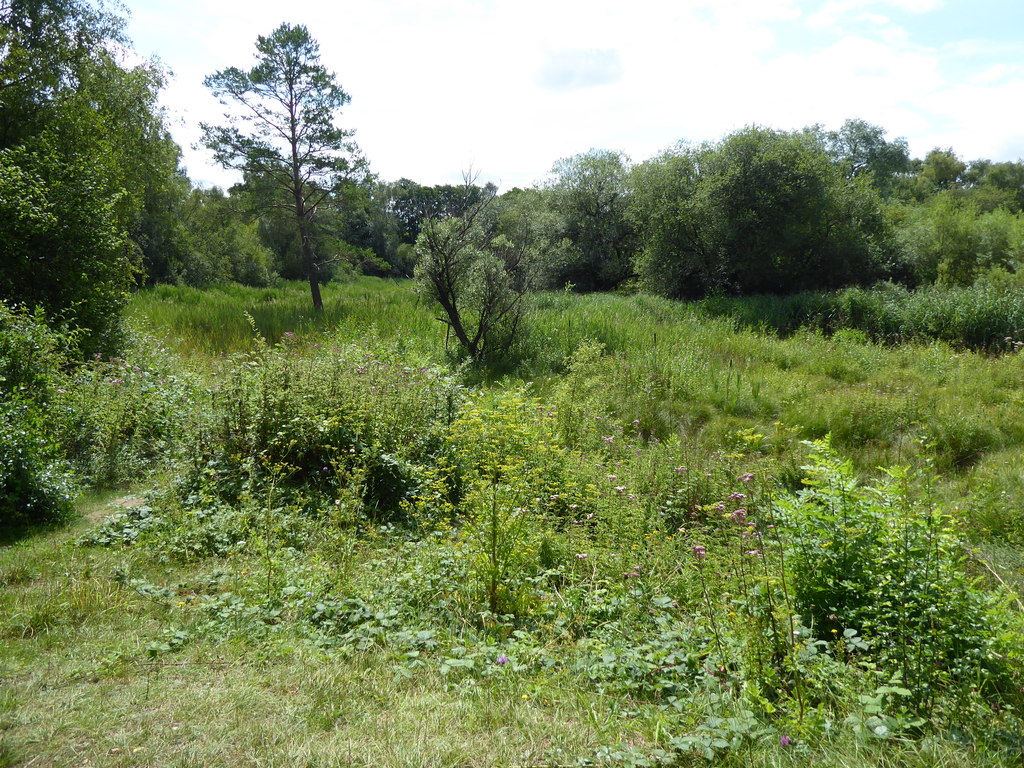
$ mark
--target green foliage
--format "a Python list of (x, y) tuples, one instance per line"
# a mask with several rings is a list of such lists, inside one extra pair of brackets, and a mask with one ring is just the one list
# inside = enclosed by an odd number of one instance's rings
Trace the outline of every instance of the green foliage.
[(849, 119), (839, 130), (822, 133), (821, 138), (830, 155), (849, 179), (867, 175), (882, 195), (887, 197), (901, 176), (910, 170), (909, 148), (905, 139), (898, 138), (890, 142), (884, 138), (885, 130), (860, 119)]
[(766, 129), (749, 128), (725, 138), (720, 144), (678, 149), (638, 167), (633, 183), (635, 190), (632, 213), (644, 245), (636, 269), (648, 290), (673, 297), (698, 297), (713, 293), (785, 293), (862, 282), (880, 274), (888, 239), (878, 197), (866, 177), (846, 179), (811, 133), (780, 133)]
[[(419, 259), (415, 274), (420, 289), (430, 301), (440, 306), (443, 316), (439, 319), (446, 324), (466, 355), (474, 362), (499, 359), (507, 355), (522, 338), (524, 315), (524, 296), (534, 283), (539, 243), (529, 211), (520, 209), (511, 211), (494, 210), (494, 197), (487, 197), (461, 217), (444, 220), (431, 219), (423, 224), (416, 246)], [(468, 178), (465, 187), (468, 196), (473, 187)]]
[(47, 418), (62, 390), (63, 379), (60, 366), (65, 362), (66, 340), (47, 328), (39, 311), (34, 314), (9, 308), (0, 302), (0, 434), (4, 435), (0, 443), (0, 523), (12, 529), (23, 525), (67, 520), (72, 514), (77, 484), (56, 443), (53, 422)]
[(223, 382), (214, 396), (214, 417), (202, 444), (203, 450), (192, 455), (192, 484), (209, 483), (214, 492), (232, 500), (240, 494), (248, 466), (267, 478), (280, 474), (289, 486), (311, 484), (329, 495), (344, 487), (355, 472), (363, 476), (363, 498), (366, 513), (380, 520), (398, 515), (400, 503), (416, 489), (421, 466), (440, 449), (442, 432), (458, 407), (459, 391), (456, 383), (433, 367), (412, 367), (385, 348), (377, 351), (335, 346), (312, 362), (298, 344), (287, 338), (274, 348), (259, 343), (252, 354), (238, 357), (223, 373)]
[(802, 328), (818, 330), (833, 334), (845, 329), (862, 332), (873, 341), (888, 344), (943, 342), (959, 348), (996, 351), (1017, 351), (1024, 322), (1024, 304), (1016, 275), (994, 270), (973, 286), (965, 287), (926, 286), (912, 290), (890, 283), (882, 283), (870, 288), (847, 288), (833, 293), (805, 292), (784, 297), (760, 296), (739, 299), (716, 297), (703, 300), (697, 306), (706, 316), (725, 316), (756, 329), (792, 334)]
[(0, 6), (4, 55), (0, 63), (0, 254), (5, 267), (0, 277), (0, 297), (44, 308), (51, 325), (83, 330), (76, 338), (82, 355), (115, 350), (121, 342), (118, 325), (127, 292), (133, 285), (142, 257), (157, 259), (175, 238), (175, 222), (163, 213), (172, 209), (185, 181), (177, 169), (179, 152), (167, 133), (155, 99), (164, 75), (155, 65), (124, 66), (127, 45), (121, 18), (89, 2), (29, 0)]
[(906, 210), (899, 232), (899, 239), (904, 250), (904, 255), (915, 281), (922, 283), (936, 283), (946, 286), (969, 286), (983, 273), (994, 268), (1014, 268), (1024, 257), (1024, 218), (1005, 209), (983, 212), (969, 199), (965, 200), (950, 192), (943, 192), (930, 197), (926, 204)]
[(776, 500), (792, 575), (795, 606), (809, 619), (818, 639), (829, 640), (832, 634), (853, 629), (864, 637), (873, 656), (908, 689), (905, 695), (920, 714), (931, 714), (940, 691), (946, 687), (970, 688), (980, 676), (993, 674), (997, 657), (993, 655), (994, 627), (990, 601), (972, 584), (965, 566), (966, 556), (957, 523), (933, 505), (928, 495), (933, 478), (894, 468), (887, 471), (888, 478), (871, 488), (859, 485), (849, 464), (833, 454), (826, 443), (815, 443), (806, 471), (805, 486), (795, 497)]
[(12, 149), (0, 151), (0, 231), (5, 232), (0, 249), (0, 257), (6, 266), (0, 276), (0, 296), (43, 308), (52, 325), (83, 331), (75, 339), (83, 355), (116, 346), (121, 312), (134, 277), (135, 263), (130, 257), (124, 231), (117, 222), (116, 197), (103, 195), (107, 183), (101, 167), (87, 157), (64, 158), (48, 140), (36, 150)]
[(275, 191), (268, 207), (284, 206), (291, 212), (302, 255), (302, 269), (310, 287), (314, 310), (323, 310), (319, 289), (321, 259), (315, 254), (313, 223), (320, 208), (339, 201), (339, 196), (351, 180), (365, 176), (365, 164), (352, 138), (353, 132), (335, 126), (337, 113), (351, 98), (335, 81), (334, 75), (321, 64), (319, 46), (303, 25), (282, 24), (269, 35), (257, 37), (257, 64), (247, 72), (233, 66), (206, 78), (205, 83), (219, 99), (233, 101), (239, 112), (227, 115), (229, 126), (203, 125), (204, 141), (224, 167), (242, 171), (250, 179)]
[(110, 487), (137, 482), (153, 473), (167, 471), (192, 449), (190, 445), (206, 417), (208, 393), (196, 378), (175, 368), (174, 363), (149, 339), (134, 337), (128, 351), (132, 362), (120, 357), (98, 358), (69, 370), (61, 393), (50, 413), (51, 424), (63, 451), (84, 481), (95, 487)]
[(630, 192), (628, 188), (630, 164), (628, 158), (617, 152), (592, 150), (587, 153), (558, 161), (553, 168), (554, 178), (546, 189), (546, 202), (559, 220), (558, 231), (573, 247), (560, 250), (556, 259), (549, 256), (545, 277), (550, 287), (559, 288), (569, 284), (582, 291), (613, 289), (632, 276), (632, 259), (637, 246), (636, 234), (628, 215)]

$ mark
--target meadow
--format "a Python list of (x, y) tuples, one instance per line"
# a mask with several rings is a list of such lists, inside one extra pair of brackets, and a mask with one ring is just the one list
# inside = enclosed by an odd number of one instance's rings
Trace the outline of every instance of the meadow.
[[(1024, 362), (1012, 342), (976, 343), (964, 332), (889, 332), (872, 322), (756, 321), (815, 313), (749, 301), (685, 304), (642, 295), (543, 293), (530, 297), (528, 332), (506, 362), (487, 368), (468, 366), (411, 283), (362, 278), (324, 287), (325, 312), (314, 315), (302, 284), (194, 289), (167, 285), (137, 293), (128, 308), (135, 334), (131, 353), (66, 369), (55, 386), (50, 415), (73, 470), (88, 488), (71, 522), (8, 536), (0, 555), (0, 765), (239, 766), (723, 765), (728, 766), (1002, 766), (1024, 762), (1024, 511)], [(952, 314), (981, 303), (953, 297)]]

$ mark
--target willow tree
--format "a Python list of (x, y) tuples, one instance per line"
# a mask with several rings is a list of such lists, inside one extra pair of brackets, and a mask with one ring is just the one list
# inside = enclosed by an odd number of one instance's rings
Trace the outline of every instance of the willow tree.
[(282, 24), (269, 35), (257, 37), (256, 65), (247, 71), (232, 66), (207, 77), (204, 82), (230, 111), (225, 114), (228, 125), (214, 126), (203, 124), (203, 141), (223, 167), (240, 171), (247, 177), (269, 183), (279, 194), (269, 206), (292, 212), (301, 248), (303, 269), (308, 280), (315, 310), (323, 310), (318, 278), (322, 259), (315, 250), (312, 223), (321, 208), (338, 200), (343, 187), (366, 173), (366, 164), (352, 138), (354, 132), (335, 125), (339, 112), (351, 98), (337, 83), (334, 74), (321, 64), (319, 46), (303, 25)]

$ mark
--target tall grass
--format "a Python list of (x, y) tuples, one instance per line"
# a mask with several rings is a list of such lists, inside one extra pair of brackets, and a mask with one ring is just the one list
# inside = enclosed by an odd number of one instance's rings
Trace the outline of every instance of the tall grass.
[(201, 290), (185, 286), (163, 285), (137, 293), (130, 302), (129, 315), (157, 334), (165, 333), (175, 350), (186, 354), (215, 355), (247, 348), (254, 338), (254, 330), (273, 345), (292, 333), (297, 337), (310, 337), (329, 331), (335, 338), (355, 340), (369, 334), (383, 339), (407, 343), (426, 350), (441, 349), (444, 342), (444, 328), (427, 305), (417, 300), (410, 283), (363, 277), (351, 282), (327, 284), (322, 290), (324, 309), (320, 314), (313, 310), (307, 288), (303, 283), (288, 282), (267, 288), (252, 288), (231, 284)]
[(713, 297), (697, 303), (697, 310), (711, 317), (729, 317), (748, 327), (788, 334), (804, 328), (819, 329), (830, 334), (842, 329), (858, 329), (877, 341), (891, 344), (936, 340), (961, 348), (1001, 352), (1016, 349), (1015, 344), (1024, 340), (1024, 292), (1005, 285), (979, 283), (968, 287), (926, 287), (911, 291), (896, 285), (884, 284), (870, 289), (850, 288), (833, 293), (806, 292), (789, 296), (756, 296), (745, 298)]
[[(791, 434), (790, 443), (832, 435), (835, 446), (853, 457), (861, 471), (911, 459), (929, 442), (941, 468), (963, 472), (992, 452), (1024, 444), (1024, 424), (1014, 409), (1024, 394), (1023, 358), (1014, 354), (995, 357), (959, 351), (935, 339), (893, 346), (872, 343), (867, 337), (922, 337), (908, 330), (886, 331), (884, 323), (870, 334), (846, 330), (818, 311), (817, 328), (799, 329), (782, 337), (751, 328), (750, 318), (763, 310), (771, 324), (806, 311), (824, 296), (734, 300), (730, 316), (712, 316), (713, 303), (687, 304), (641, 295), (541, 293), (531, 297), (529, 330), (513, 361), (473, 375), (472, 381), (498, 381), (503, 377), (531, 381), (539, 394), (554, 392), (580, 344), (594, 341), (604, 348), (586, 374), (600, 384), (594, 408), (611, 413), (623, 429), (639, 423), (646, 434), (664, 440), (674, 435), (723, 443), (744, 429), (763, 435)], [(271, 343), (286, 339), (335, 342), (373, 337), (442, 364), (457, 351), (445, 345), (444, 326), (414, 292), (412, 282), (362, 278), (351, 283), (327, 285), (323, 315), (313, 314), (303, 284), (293, 283), (263, 290), (231, 286), (208, 290), (163, 286), (136, 295), (131, 306), (134, 317), (152, 332), (165, 333), (170, 346), (190, 355), (204, 357), (250, 348), (254, 334), (246, 315), (251, 315), (257, 331)], [(853, 321), (866, 325), (906, 292), (887, 290), (845, 291), (829, 299)], [(899, 311), (926, 317), (927, 296), (923, 294)], [(951, 291), (944, 307), (966, 307), (966, 297)]]

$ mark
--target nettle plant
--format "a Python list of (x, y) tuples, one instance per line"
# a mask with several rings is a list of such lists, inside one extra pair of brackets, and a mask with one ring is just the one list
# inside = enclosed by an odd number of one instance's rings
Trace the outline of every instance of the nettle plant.
[(869, 654), (908, 689), (907, 705), (923, 716), (931, 714), (942, 689), (976, 686), (983, 679), (993, 680), (1000, 663), (993, 650), (997, 627), (990, 599), (972, 584), (957, 521), (934, 504), (930, 491), (932, 475), (903, 468), (889, 468), (883, 481), (864, 487), (855, 480), (852, 463), (835, 456), (827, 441), (810, 443), (810, 463), (805, 467), (804, 490), (774, 501), (780, 539), (786, 543), (795, 606), (819, 639), (830, 640), (856, 630), (867, 642)]

